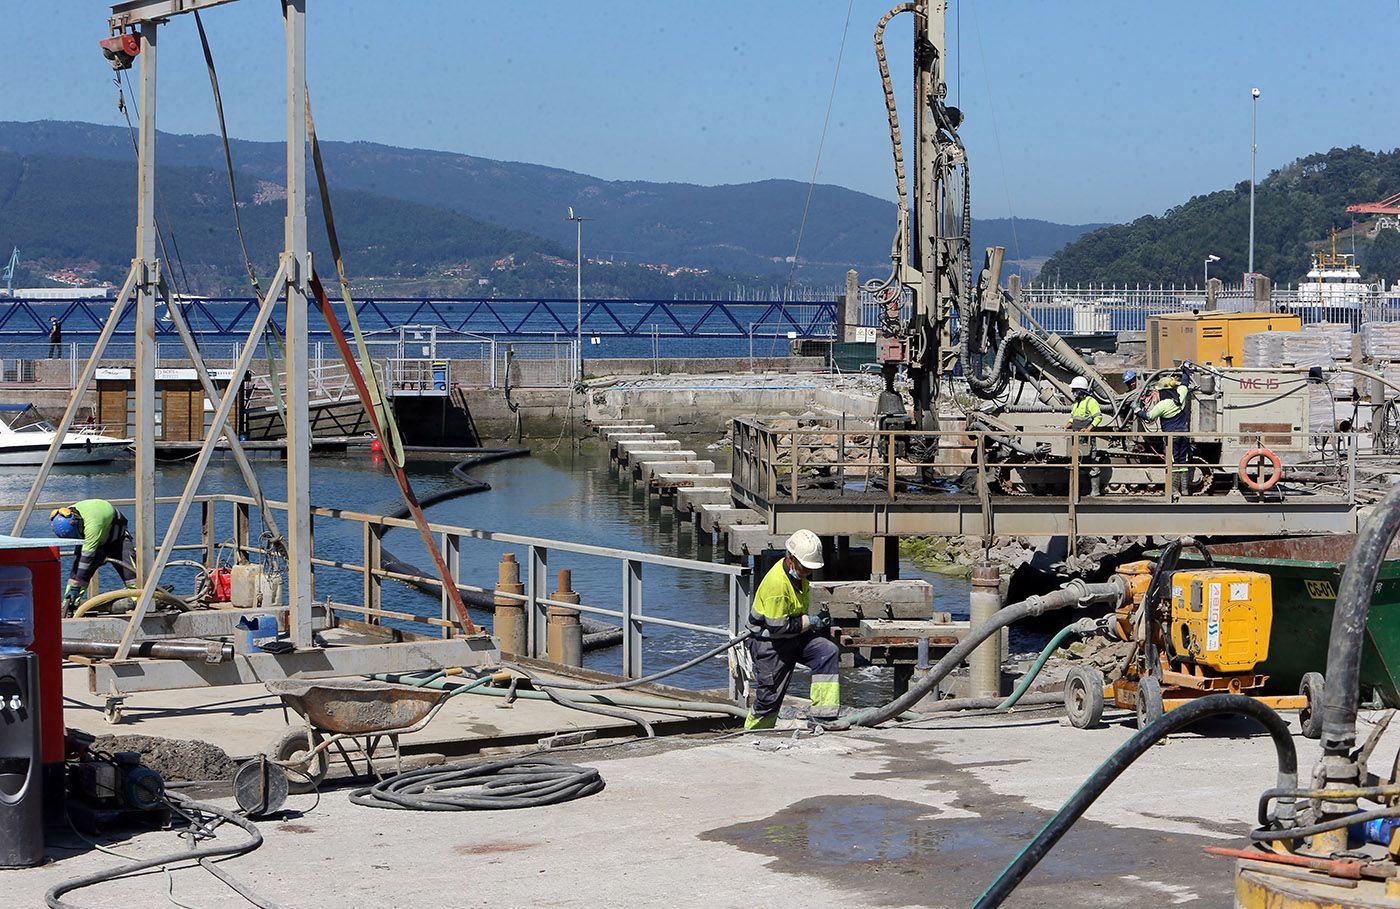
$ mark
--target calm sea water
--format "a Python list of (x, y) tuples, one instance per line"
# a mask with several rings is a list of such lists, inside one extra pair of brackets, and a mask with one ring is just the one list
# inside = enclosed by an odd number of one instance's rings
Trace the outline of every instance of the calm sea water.
[[(492, 490), (435, 505), (429, 512), (431, 520), (468, 527), (709, 561), (723, 557), (717, 551), (697, 546), (693, 534), (678, 528), (609, 470), (606, 451), (593, 444), (575, 452), (567, 440), (552, 450), (547, 443), (530, 457), (479, 467), (474, 476), (492, 483)], [(391, 476), (365, 454), (313, 457), (311, 498), (314, 504), (372, 513), (390, 512), (402, 504)], [(643, 572), (643, 613), (721, 627), (726, 621), (728, 586), (724, 576), (647, 565)], [(55, 468), (45, 489), (44, 501), (69, 502), (88, 497), (129, 498), (134, 493), (130, 461), (105, 466)], [(620, 608), (621, 562), (557, 552), (549, 556), (550, 589), (558, 568), (572, 569), (574, 586), (586, 604)], [(652, 625), (646, 633), (645, 672), (670, 667), (718, 643), (718, 638)], [(461, 560), (464, 581), (488, 588), (494, 586), (501, 554), (509, 549), (525, 564), (525, 548), (464, 539)], [(362, 547), (359, 524), (319, 519), (315, 527), (318, 556), (361, 563)], [(906, 563), (902, 568), (905, 577), (925, 577), (935, 586), (935, 608), (966, 616), (968, 589), (966, 582), (923, 573)], [(450, 473), (451, 461), (410, 462), (409, 477), (420, 498), (459, 484)], [(357, 603), (361, 581), (357, 573), (319, 567), (316, 572), (316, 596)], [(384, 608), (436, 616), (437, 598), (387, 580), (383, 589)], [(868, 667), (846, 671), (850, 700), (872, 703), (888, 693), (888, 672)], [(209, 466), (201, 492), (243, 492), (242, 478), (231, 460), (223, 457)], [(425, 567), (431, 564), (415, 532), (396, 528), (385, 537), (385, 545), (400, 557)], [(4, 468), (0, 470), (0, 502), (22, 502), (32, 475), (31, 468)], [(188, 463), (167, 463), (157, 469), (157, 495), (178, 496), (190, 476)], [(722, 686), (726, 675), (722, 661), (716, 660), (676, 677), (677, 683), (696, 688)], [(281, 461), (267, 460), (254, 462), (267, 496), (280, 500), (286, 493)], [(613, 672), (621, 670), (620, 646), (587, 654), (587, 666)], [(168, 575), (180, 594), (190, 591), (195, 569), (182, 565)], [(197, 516), (181, 536), (182, 543), (198, 541)], [(31, 522), (30, 533), (41, 533), (46, 512)], [(218, 532), (225, 537), (232, 532), (227, 516), (219, 521)], [(157, 515), (163, 527), (174, 506), (161, 506)], [(104, 587), (116, 580), (105, 568)], [(474, 616), (489, 626), (489, 613)], [(800, 679), (793, 691), (806, 688)]]

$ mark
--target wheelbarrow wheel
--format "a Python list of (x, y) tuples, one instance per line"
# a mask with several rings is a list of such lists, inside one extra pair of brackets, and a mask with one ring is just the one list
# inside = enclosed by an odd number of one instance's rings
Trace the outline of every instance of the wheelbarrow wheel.
[(1071, 670), (1064, 681), (1064, 702), (1070, 724), (1077, 728), (1085, 729), (1097, 727), (1101, 719), (1104, 706), (1104, 677), (1097, 669), (1080, 666)]
[(1322, 732), (1322, 701), (1325, 684), (1324, 676), (1317, 672), (1307, 672), (1302, 678), (1299, 691), (1306, 699), (1306, 705), (1300, 710), (1299, 717), (1302, 736), (1312, 739), (1319, 739)]
[(306, 754), (319, 743), (319, 737), (305, 727), (291, 726), (281, 736), (271, 748), (271, 757), (282, 763), (288, 774), (288, 792), (295, 794), (306, 793), (316, 790), (324, 780), (328, 771), (328, 760), (324, 750), (309, 758)]

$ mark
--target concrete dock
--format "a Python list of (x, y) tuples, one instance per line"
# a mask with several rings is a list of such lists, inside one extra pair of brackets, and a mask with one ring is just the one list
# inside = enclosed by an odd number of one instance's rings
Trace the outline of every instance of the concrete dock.
[[(556, 759), (598, 767), (608, 785), (597, 795), (551, 807), (474, 813), (391, 812), (351, 805), (343, 788), (290, 798), (288, 814), (258, 822), (267, 843), (255, 853), (220, 865), (264, 897), (286, 907), (398, 906), (801, 905), (966, 907), (1101, 761), (1134, 732), (1124, 713), (1110, 714), (1105, 728), (1077, 731), (1047, 712), (995, 718), (950, 716), (903, 728), (795, 736), (791, 732), (689, 736), (559, 753)], [(1203, 854), (1203, 845), (1242, 845), (1254, 818), (1257, 796), (1274, 782), (1275, 756), (1268, 738), (1243, 720), (1218, 720), (1152, 748), (1101, 798), (1005, 905), (1017, 907), (1228, 907), (1233, 905), (1232, 862)], [(57, 882), (120, 863), (59, 832), (50, 864), (33, 870), (0, 872), (11, 905), (41, 905), (43, 891)], [(166, 885), (160, 874), (148, 874), (74, 893), (79, 906), (122, 907), (162, 904)], [(172, 872), (176, 898), (201, 906), (237, 904), (237, 897), (202, 869), (190, 867)], [(182, 848), (171, 832), (149, 832), (110, 842), (127, 855), (148, 857)], [(1315, 743), (1295, 736), (1305, 774), (1318, 757)], [(1376, 752), (1387, 761), (1400, 735), (1391, 731)], [(225, 828), (219, 838), (238, 841), (244, 834)]]

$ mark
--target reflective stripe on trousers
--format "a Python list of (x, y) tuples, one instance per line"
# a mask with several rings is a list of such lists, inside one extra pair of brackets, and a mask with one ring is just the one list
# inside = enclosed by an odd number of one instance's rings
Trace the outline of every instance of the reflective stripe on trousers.
[(775, 724), (795, 666), (800, 662), (812, 670), (812, 681), (810, 689), (811, 715), (815, 719), (836, 718), (840, 706), (839, 647), (829, 639), (809, 631), (793, 637), (769, 641), (752, 638), (745, 642), (754, 666), (753, 702), (745, 723), (745, 729), (772, 728)]

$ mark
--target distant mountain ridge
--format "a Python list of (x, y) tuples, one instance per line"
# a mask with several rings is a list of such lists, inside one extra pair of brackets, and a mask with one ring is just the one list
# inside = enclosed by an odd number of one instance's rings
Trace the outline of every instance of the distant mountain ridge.
[[(792, 269), (790, 262), (808, 187), (799, 181), (775, 180), (709, 187), (690, 184), (606, 180), (541, 165), (500, 161), (447, 152), (399, 148), (375, 143), (324, 141), (322, 145), (337, 201), (344, 190), (415, 205), (509, 230), (518, 244), (528, 235), (554, 256), (573, 252), (574, 230), (565, 215), (570, 204), (591, 220), (585, 226), (585, 255), (637, 263), (682, 265), (765, 281), (785, 281)], [(895, 212), (892, 202), (825, 183), (816, 188), (805, 230), (796, 278), (809, 283), (835, 284), (851, 266), (868, 276), (886, 270)], [(132, 169), (130, 140), (125, 128), (62, 121), (0, 122), (0, 148), (34, 161), (55, 155), (102, 159)], [(1073, 226), (1028, 219), (996, 220), (974, 222), (974, 245), (1002, 244), (1028, 262), (1044, 258), (1095, 225)], [(218, 137), (158, 134), (157, 165), (208, 172), (222, 181), (223, 159)], [(286, 150), (281, 143), (232, 140), (232, 152), (243, 181), (283, 181)]]

